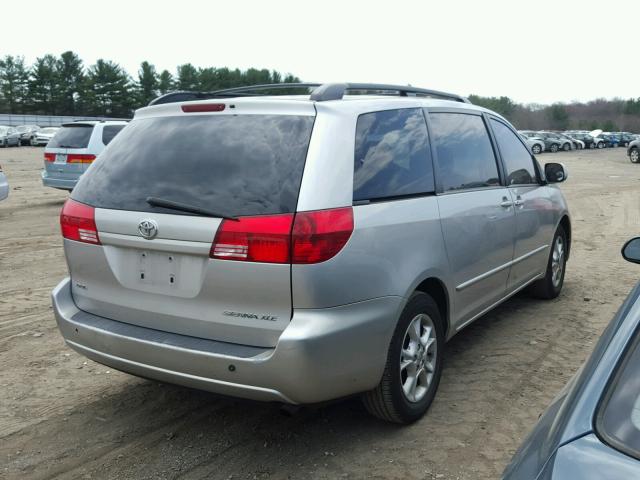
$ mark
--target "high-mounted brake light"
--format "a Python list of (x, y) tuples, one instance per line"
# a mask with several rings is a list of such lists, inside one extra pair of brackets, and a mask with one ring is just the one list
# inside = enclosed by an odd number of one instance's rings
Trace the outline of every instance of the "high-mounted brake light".
[(74, 163), (89, 164), (93, 162), (95, 160), (96, 156), (92, 154), (68, 154), (67, 157), (67, 163)]
[(186, 113), (209, 112), (215, 112), (224, 111), (226, 104), (217, 104), (219, 103), (213, 104), (206, 103), (204, 104), (186, 104), (181, 106), (182, 111)]
[(61, 230), (64, 238), (81, 242), (101, 245), (99, 238), (97, 228), (95, 222), (95, 210), (93, 207), (68, 199), (64, 205), (60, 215)]
[(45, 162), (54, 162), (55, 160), (56, 155), (53, 153), (44, 153), (44, 158)]
[(215, 259), (271, 263), (313, 264), (325, 261), (333, 257), (345, 246), (353, 231), (353, 213), (350, 207), (290, 214), (241, 217), (237, 220), (223, 220), (219, 227), (210, 251), (210, 257)]

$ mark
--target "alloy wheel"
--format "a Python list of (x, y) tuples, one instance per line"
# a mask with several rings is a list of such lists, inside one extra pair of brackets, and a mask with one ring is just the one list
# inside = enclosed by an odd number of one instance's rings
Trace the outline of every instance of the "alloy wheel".
[(400, 356), (400, 377), (404, 396), (410, 402), (415, 403), (420, 401), (425, 397), (433, 379), (436, 370), (437, 348), (437, 339), (433, 320), (426, 314), (422, 313), (414, 317), (406, 330)]
[(551, 267), (552, 271), (552, 282), (555, 288), (558, 288), (562, 279), (562, 275), (564, 267), (564, 242), (561, 236), (558, 236), (555, 241), (553, 247)]

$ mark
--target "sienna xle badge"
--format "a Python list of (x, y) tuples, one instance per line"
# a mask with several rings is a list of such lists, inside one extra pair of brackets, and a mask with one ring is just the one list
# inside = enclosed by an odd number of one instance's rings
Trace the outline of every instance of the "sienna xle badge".
[[(70, 276), (53, 290), (54, 310), (61, 333), (71, 347), (95, 361), (132, 374), (239, 397), (296, 404), (319, 402), (360, 393), (369, 412), (384, 419), (405, 424), (422, 417), (434, 398), (443, 366), (445, 342), (467, 325), (526, 286), (540, 298), (554, 298), (560, 293), (571, 244), (571, 227), (565, 199), (554, 184), (567, 178), (562, 164), (549, 163), (542, 169), (520, 136), (505, 119), (456, 95), (416, 88), (373, 84), (303, 84), (258, 86), (207, 93), (179, 92), (164, 95), (140, 111), (81, 177), (60, 215)], [(289, 95), (272, 95), (284, 87)]]

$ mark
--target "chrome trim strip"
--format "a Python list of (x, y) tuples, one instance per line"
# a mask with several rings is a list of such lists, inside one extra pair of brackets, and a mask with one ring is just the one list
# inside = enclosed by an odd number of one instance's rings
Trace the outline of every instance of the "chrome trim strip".
[(461, 284), (456, 287), (456, 291), (460, 291), (490, 276), (512, 266), (548, 248), (550, 245), (545, 245), (540, 247), (506, 263), (469, 280)]
[(535, 276), (514, 290), (504, 297), (483, 310), (456, 328), (456, 332), (458, 332), (470, 324), (475, 320), (494, 308), (514, 295), (526, 287), (533, 282), (544, 276), (545, 272), (543, 272)]

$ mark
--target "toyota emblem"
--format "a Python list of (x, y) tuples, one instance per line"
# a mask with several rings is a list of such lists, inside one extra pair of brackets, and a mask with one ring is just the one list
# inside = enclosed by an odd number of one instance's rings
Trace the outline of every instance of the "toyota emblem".
[(149, 240), (155, 238), (158, 232), (158, 225), (154, 220), (148, 219), (140, 222), (138, 226), (138, 230), (142, 237)]

